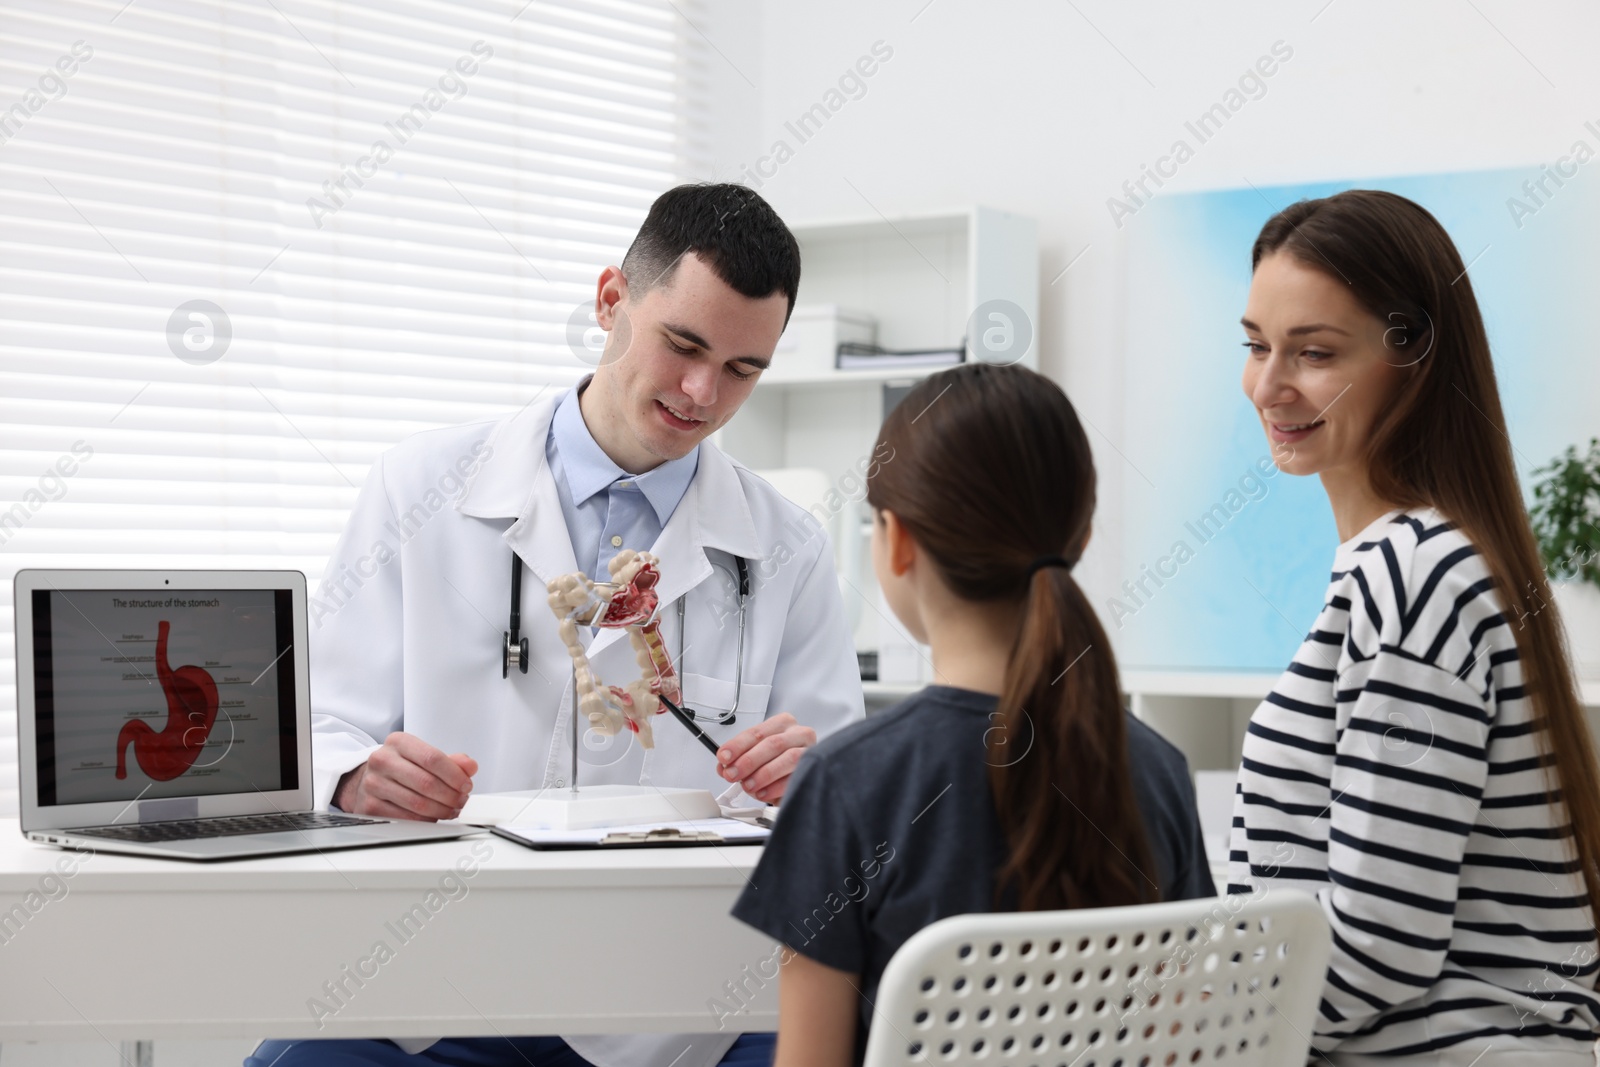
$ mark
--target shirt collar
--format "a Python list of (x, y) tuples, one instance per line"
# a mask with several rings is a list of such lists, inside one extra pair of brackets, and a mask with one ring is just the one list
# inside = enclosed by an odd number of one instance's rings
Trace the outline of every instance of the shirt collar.
[(562, 396), (552, 418), (550, 434), (558, 452), (574, 506), (579, 506), (620, 479), (631, 481), (646, 497), (664, 527), (685, 494), (698, 469), (699, 445), (681, 458), (669, 460), (641, 475), (630, 475), (609, 458), (593, 438), (582, 416), (578, 400), (579, 394), (587, 383), (587, 379)]

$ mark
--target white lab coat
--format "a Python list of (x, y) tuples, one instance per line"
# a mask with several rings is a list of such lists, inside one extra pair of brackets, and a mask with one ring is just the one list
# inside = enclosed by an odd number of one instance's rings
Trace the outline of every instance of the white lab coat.
[[(545, 583), (578, 568), (544, 447), (557, 397), (549, 396), (504, 419), (416, 434), (375, 462), (311, 605), (311, 675), (315, 794), (319, 806), (328, 805), (340, 776), (365, 761), (390, 731), (405, 730), (446, 751), (467, 753), (479, 762), (475, 793), (566, 786), (572, 774), (572, 664), (546, 602)], [(733, 707), (738, 621), (731, 554), (747, 559), (753, 585), (747, 608), (743, 678), (734, 725), (705, 727), (723, 741), (766, 717), (786, 710), (824, 736), (865, 715), (858, 666), (844, 616), (828, 537), (809, 515), (707, 441), (688, 490), (651, 550), (660, 558), (663, 634), (682, 677), (685, 702), (707, 717)], [(668, 715), (653, 719), (655, 748), (647, 754), (630, 734), (608, 740), (586, 731), (579, 745), (579, 784), (640, 783), (726, 791), (711, 755)], [(705, 1067), (722, 1057), (733, 1034), (567, 1036), (577, 1052), (601, 1067)], [(521, 631), (530, 641), (530, 672), (501, 678), (501, 649), (508, 620), (512, 550), (525, 561)], [(606, 683), (623, 684), (639, 674), (630, 642), (620, 630), (600, 630), (588, 648), (594, 671)], [(676, 601), (687, 594), (687, 645), (680, 661)]]

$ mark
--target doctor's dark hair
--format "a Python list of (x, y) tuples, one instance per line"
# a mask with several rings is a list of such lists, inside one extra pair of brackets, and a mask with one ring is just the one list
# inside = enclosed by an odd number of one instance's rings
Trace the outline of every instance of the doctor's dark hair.
[(631, 298), (641, 297), (655, 287), (670, 284), (683, 255), (694, 252), (727, 285), (743, 296), (760, 299), (782, 291), (792, 313), (802, 269), (797, 241), (778, 215), (760, 195), (743, 185), (724, 183), (702, 183), (677, 186), (657, 197), (621, 264)]
[(1347, 286), (1352, 296), (1387, 327), (1384, 339), (1403, 377), (1394, 398), (1375, 423), (1366, 451), (1369, 479), (1377, 497), (1401, 507), (1430, 506), (1452, 521), (1477, 549), (1492, 576), (1508, 625), (1513, 625), (1524, 689), (1536, 710), (1539, 740), (1545, 753), (1549, 803), (1563, 806), (1572, 826), (1572, 856), (1583, 876), (1592, 920), (1600, 917), (1600, 771), (1566, 650), (1565, 631), (1542, 564), (1518, 480), (1485, 328), (1466, 267), (1446, 230), (1426, 209), (1402, 196), (1375, 190), (1349, 190), (1324, 199), (1296, 202), (1268, 220), (1251, 249), (1252, 271), (1269, 255), (1281, 252)]
[[(884, 421), (878, 449), (891, 448), (894, 462), (880, 465), (868, 480), (867, 500), (876, 511), (892, 511), (958, 597), (973, 602), (1014, 604), (1019, 622), (994, 725), (985, 738), (992, 796), (1009, 851), (995, 885), (995, 906), (1035, 910), (1132, 904), (1159, 899), (1147, 836), (1131, 783), (1120, 682), (1111, 644), (1071, 571), (1087, 541), (1095, 502), (1096, 477), (1087, 438), (1071, 404), (1057, 384), (1025, 367), (972, 363), (933, 375), (911, 391)], [(1069, 566), (1032, 566), (1043, 557), (1058, 557)]]

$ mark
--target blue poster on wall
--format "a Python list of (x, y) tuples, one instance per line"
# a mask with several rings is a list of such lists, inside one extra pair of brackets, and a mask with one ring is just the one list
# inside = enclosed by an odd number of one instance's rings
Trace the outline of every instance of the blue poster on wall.
[(1591, 325), (1600, 287), (1595, 238), (1600, 235), (1600, 162), (1588, 163), (1593, 151), (1545, 167), (1157, 196), (1128, 221), (1123, 469), (1124, 499), (1121, 588), (1099, 608), (1128, 669), (1187, 671), (1279, 671), (1287, 664), (1321, 608), (1338, 536), (1319, 481), (1277, 473), (1254, 408), (1241, 389), (1245, 337), (1240, 324), (1250, 283), (1250, 248), (1261, 226), (1276, 211), (1298, 200), (1355, 188), (1385, 189), (1419, 202), (1439, 219), (1456, 243), (1486, 320), (1515, 460), (1527, 495), (1534, 468), (1600, 432), (1600, 355)]

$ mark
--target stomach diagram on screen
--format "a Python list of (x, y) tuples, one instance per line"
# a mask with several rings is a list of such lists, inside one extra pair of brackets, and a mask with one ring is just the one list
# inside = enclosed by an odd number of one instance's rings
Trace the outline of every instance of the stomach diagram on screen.
[(160, 621), (155, 656), (158, 679), (167, 703), (167, 715), (164, 727), (158, 732), (142, 719), (129, 720), (121, 729), (117, 738), (116, 779), (126, 779), (126, 751), (132, 746), (139, 768), (151, 779), (165, 782), (181, 776), (193, 766), (205, 745), (218, 715), (219, 697), (217, 685), (211, 674), (200, 666), (186, 665), (173, 669), (168, 662), (167, 647), (170, 625), (168, 621)]

